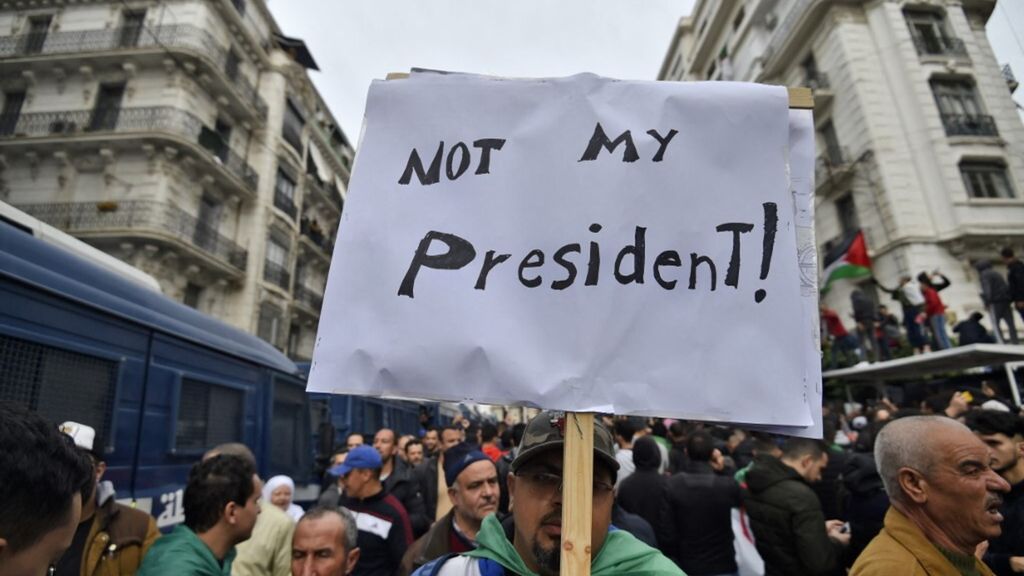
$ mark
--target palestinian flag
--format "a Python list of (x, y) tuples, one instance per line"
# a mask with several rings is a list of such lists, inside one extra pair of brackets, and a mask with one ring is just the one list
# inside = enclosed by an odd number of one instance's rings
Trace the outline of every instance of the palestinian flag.
[(837, 280), (872, 276), (870, 259), (868, 255), (864, 236), (862, 231), (858, 230), (850, 234), (840, 243), (829, 249), (824, 258), (824, 275), (825, 280), (820, 292), (825, 293), (830, 289), (832, 283)]

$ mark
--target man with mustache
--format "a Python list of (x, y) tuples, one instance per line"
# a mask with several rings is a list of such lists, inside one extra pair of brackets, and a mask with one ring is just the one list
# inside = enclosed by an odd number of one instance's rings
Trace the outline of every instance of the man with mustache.
[[(524, 576), (558, 576), (560, 567), (562, 520), (563, 455), (566, 418), (564, 413), (546, 411), (540, 413), (527, 425), (518, 455), (512, 464), (507, 480), (511, 498), (512, 518), (504, 526), (492, 514), (485, 518), (477, 535), (477, 548), (460, 556), (440, 558), (421, 567), (415, 574), (419, 576), (474, 576), (482, 574), (516, 574)], [(610, 527), (614, 499), (613, 488), (618, 467), (611, 434), (602, 423), (594, 422), (593, 502), (591, 525), (591, 576), (607, 576), (627, 574), (642, 574), (646, 576), (679, 576), (683, 573), (672, 561), (624, 531)]]
[(882, 531), (874, 538), (853, 566), (851, 576), (870, 576), (944, 574), (977, 574), (988, 576), (994, 574), (975, 554), (978, 544), (1000, 536), (1002, 494), (1010, 490), (1008, 483), (991, 468), (989, 448), (964, 425), (944, 416), (915, 416), (894, 420), (881, 430), (875, 443), (875, 454), (878, 470), (891, 503)]
[(413, 543), (402, 559), (401, 574), (407, 575), (427, 562), (449, 554), (466, 552), (475, 548), (477, 534), (485, 517), (497, 512), (500, 492), (497, 468), (487, 455), (466, 443), (460, 443), (445, 451), (444, 473), (449, 497), (453, 505), (452, 510), (432, 525), (429, 531)]
[(983, 559), (998, 576), (1010, 575), (1024, 572), (1024, 497), (1024, 459), (1020, 455), (1024, 445), (1024, 436), (1021, 419), (1013, 413), (992, 410), (979, 410), (968, 414), (966, 424), (991, 451), (991, 466), (1011, 487), (999, 512), (1003, 515), (1002, 535), (989, 541), (989, 547)]

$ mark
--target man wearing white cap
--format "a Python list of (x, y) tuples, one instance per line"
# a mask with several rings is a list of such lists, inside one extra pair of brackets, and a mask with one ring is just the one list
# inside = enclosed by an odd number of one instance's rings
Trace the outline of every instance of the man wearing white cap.
[(93, 465), (94, 478), (91, 491), (87, 494), (83, 493), (81, 519), (74, 536), (71, 546), (55, 566), (54, 574), (58, 576), (110, 576), (133, 574), (137, 571), (146, 553), (159, 535), (154, 519), (148, 514), (116, 503), (114, 490), (111, 482), (100, 482), (107, 468), (103, 458), (103, 442), (96, 437), (96, 430), (89, 426), (74, 422), (66, 422), (59, 427), (60, 431), (71, 437), (78, 448), (88, 455)]

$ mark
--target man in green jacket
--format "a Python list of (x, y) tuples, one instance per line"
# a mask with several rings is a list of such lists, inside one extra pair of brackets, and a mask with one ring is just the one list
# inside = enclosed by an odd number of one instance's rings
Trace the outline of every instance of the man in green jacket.
[(261, 491), (260, 482), (252, 465), (242, 458), (234, 455), (219, 455), (197, 464), (192, 468), (184, 494), (184, 524), (175, 527), (171, 534), (157, 540), (148, 553), (139, 572), (139, 576), (228, 576), (231, 572), (231, 564), (235, 555), (235, 545), (249, 539), (260, 511), (259, 499)]
[(828, 456), (821, 441), (798, 438), (792, 438), (783, 443), (781, 458), (760, 454), (747, 473), (744, 503), (754, 535), (757, 548), (765, 563), (765, 576), (787, 575), (826, 576), (836, 573), (840, 569), (843, 549), (849, 541), (850, 535), (842, 532), (843, 522), (836, 520), (825, 520), (819, 500), (809, 484), (820, 480), (822, 471), (827, 464)]
[[(544, 411), (537, 415), (527, 426), (518, 455), (512, 464), (508, 479), (514, 525), (509, 536), (493, 514), (485, 518), (477, 535), (477, 548), (460, 556), (438, 559), (421, 567), (415, 574), (419, 576), (460, 576), (502, 574), (515, 574), (523, 576), (559, 576), (561, 554), (563, 461), (565, 413)], [(591, 530), (591, 576), (680, 576), (684, 573), (669, 559), (624, 531), (610, 527), (614, 499), (613, 488), (618, 467), (611, 434), (602, 423), (594, 422), (593, 506)]]

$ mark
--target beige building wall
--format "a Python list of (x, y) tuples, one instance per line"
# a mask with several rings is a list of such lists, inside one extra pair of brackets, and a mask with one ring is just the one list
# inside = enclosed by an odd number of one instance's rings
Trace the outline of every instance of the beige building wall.
[[(995, 1), (924, 0), (917, 2), (878, 0), (857, 2), (826, 0), (699, 0), (691, 16), (681, 21), (658, 78), (669, 80), (736, 80), (811, 87), (815, 90), (818, 158), (817, 181), (817, 238), (823, 255), (826, 242), (841, 238), (846, 230), (859, 227), (864, 231), (877, 278), (885, 285), (895, 285), (899, 276), (939, 269), (954, 283), (941, 296), (959, 319), (982, 307), (975, 263), (982, 259), (999, 260), (999, 249), (1007, 245), (1024, 252), (1024, 129), (1010, 96), (1011, 92), (987, 40), (984, 27)], [(970, 193), (962, 168), (973, 162), (987, 162), (1001, 167), (1010, 191), (1005, 198), (984, 198)], [(976, 110), (966, 118), (945, 117), (936, 96), (936, 85), (957, 80), (969, 85)], [(871, 284), (843, 281), (822, 298), (826, 304), (841, 311), (851, 326), (849, 294), (856, 286), (874, 292)], [(939, 44), (929, 46), (911, 24), (923, 14), (935, 19)], [(880, 302), (899, 309), (889, 296), (877, 290)]]
[(295, 45), (286, 45), (262, 0), (147, 0), (123, 2), (6, 4), (0, 10), (0, 199), (76, 236), (155, 276), (166, 295), (263, 337), (297, 359), (310, 359), (335, 235), (339, 223), (353, 150), (295, 55)]

